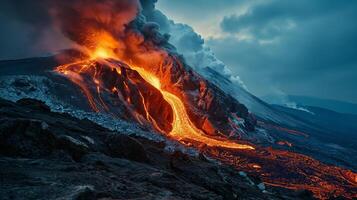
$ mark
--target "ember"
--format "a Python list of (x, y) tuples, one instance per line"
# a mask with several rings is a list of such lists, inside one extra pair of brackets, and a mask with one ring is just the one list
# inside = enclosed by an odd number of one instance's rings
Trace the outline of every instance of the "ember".
[(349, 170), (342, 169), (338, 167), (324, 164), (310, 157), (300, 154), (287, 151), (277, 150), (266, 148), (257, 147), (255, 151), (247, 152), (239, 151), (225, 151), (214, 149), (207, 149), (205, 153), (219, 160), (236, 168), (259, 176), (263, 181), (267, 185), (292, 189), (297, 190), (309, 190), (313, 192), (315, 197), (322, 199), (326, 199), (333, 197), (343, 196), (347, 198), (356, 198), (357, 196), (356, 192), (357, 182), (356, 183), (357, 174)]

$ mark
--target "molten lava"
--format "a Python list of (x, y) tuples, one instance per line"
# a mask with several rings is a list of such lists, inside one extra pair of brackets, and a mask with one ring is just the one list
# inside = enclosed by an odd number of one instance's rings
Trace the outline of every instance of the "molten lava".
[[(166, 101), (171, 107), (173, 111), (174, 117), (172, 124), (172, 130), (166, 134), (179, 141), (187, 139), (201, 143), (202, 143), (210, 147), (218, 147), (234, 149), (244, 149), (253, 150), (255, 147), (244, 144), (240, 144), (224, 139), (217, 139), (206, 136), (204, 132), (199, 129), (193, 124), (188, 115), (185, 106), (181, 99), (172, 93), (169, 92), (162, 89), (160, 81), (156, 76), (150, 73), (143, 68), (130, 66), (130, 68), (138, 72), (143, 79), (160, 91)], [(56, 71), (61, 73), (67, 77), (82, 89), (88, 100), (90, 105), (94, 111), (99, 112), (98, 106), (97, 106), (93, 96), (82, 80), (80, 73), (87, 71), (91, 68), (95, 70), (93, 80), (96, 85), (100, 103), (104, 110), (108, 110), (107, 106), (103, 101), (100, 96), (101, 91), (99, 85), (100, 85), (97, 76), (96, 78), (97, 72), (90, 60), (82, 62), (76, 62), (76, 68), (71, 64), (64, 65), (57, 67)], [(92, 54), (91, 59), (100, 59), (105, 61), (106, 58), (111, 57), (110, 51), (103, 48), (99, 48)], [(143, 101), (143, 106), (145, 110), (146, 116), (144, 116), (158, 131), (163, 132), (162, 130), (153, 119), (147, 110), (145, 102)], [(140, 123), (141, 119), (137, 118)], [(107, 65), (111, 65), (108, 61)], [(142, 100), (143, 98), (141, 94)]]
[[(201, 148), (202, 152), (236, 168), (259, 176), (266, 184), (293, 189), (307, 189), (312, 191), (317, 198), (324, 198), (341, 196), (349, 198), (356, 198), (357, 176), (354, 172), (336, 167), (326, 165), (307, 156), (288, 151), (275, 150), (268, 148), (255, 147), (245, 144), (239, 144), (227, 138), (220, 137), (220, 132), (230, 133), (234, 136), (242, 127), (230, 119), (232, 113), (238, 121), (247, 119), (249, 113), (245, 106), (239, 104), (233, 97), (229, 99), (223, 92), (183, 65), (178, 58), (167, 51), (170, 47), (166, 39), (156, 29), (152, 23), (146, 23), (142, 17), (136, 17), (140, 9), (139, 1), (127, 0), (114, 1), (110, 0), (87, 0), (85, 1), (54, 1), (54, 17), (64, 35), (74, 42), (86, 56), (82, 57), (71, 58), (71, 63), (56, 67), (56, 71), (65, 76), (80, 88), (88, 99), (89, 105), (95, 112), (105, 112), (117, 117), (113, 109), (120, 107), (124, 110), (122, 114), (129, 115), (128, 119), (133, 119), (145, 127), (147, 125), (185, 144), (191, 143), (197, 147), (205, 146), (209, 148)], [(306, 134), (261, 123), (261, 126), (287, 132), (291, 134), (307, 136)], [(289, 142), (282, 141), (277, 144), (292, 146)], [(223, 106), (230, 107), (224, 110)], [(255, 151), (242, 151), (242, 149)], [(108, 99), (113, 100), (108, 103)], [(253, 130), (255, 125), (252, 123)]]
[(103, 48), (99, 48), (94, 52), (93, 57), (95, 59), (100, 58), (107, 59), (105, 58), (109, 58), (111, 57), (109, 52), (107, 51)]
[(258, 176), (267, 185), (295, 190), (308, 190), (313, 192), (315, 198), (324, 199), (329, 199), (333, 197), (343, 197), (347, 199), (353, 199), (357, 198), (357, 174), (351, 171), (334, 166), (324, 164), (308, 156), (292, 152), (280, 150), (275, 150), (271, 148), (266, 148), (256, 147), (255, 151), (248, 152), (240, 151), (232, 151), (228, 150), (224, 151), (217, 149), (205, 149), (205, 153), (218, 160), (226, 164), (231, 165), (239, 170), (242, 170), (252, 175)]
[(191, 120), (190, 120), (183, 103), (177, 96), (167, 91), (162, 90), (161, 87), (160, 80), (156, 77), (143, 69), (142, 68), (134, 67), (135, 70), (148, 82), (159, 90), (163, 95), (165, 99), (171, 106), (173, 110), (174, 114), (173, 128), (169, 134), (172, 137), (180, 141), (184, 139), (190, 139), (205, 144), (210, 147), (219, 147), (235, 149), (248, 149), (252, 150), (255, 148), (249, 145), (238, 144), (231, 141), (227, 141), (215, 139), (211, 138), (207, 136), (193, 124)]
[[(160, 79), (156, 76), (143, 68), (132, 65), (129, 69), (136, 72), (144, 79), (141, 81), (146, 82), (162, 94), (163, 98), (172, 109), (173, 115), (171, 129), (166, 129), (166, 131), (159, 125), (159, 121), (153, 117), (149, 111), (148, 104), (142, 92), (139, 92), (141, 101), (140, 102), (144, 110), (141, 114), (135, 110), (130, 110), (137, 120), (141, 125), (145, 119), (157, 130), (168, 135), (168, 136), (181, 142), (187, 145), (186, 141), (193, 141), (211, 148), (204, 148), (202, 152), (209, 156), (242, 170), (261, 177), (264, 183), (271, 186), (280, 187), (297, 190), (306, 189), (312, 191), (315, 197), (324, 199), (330, 197), (344, 196), (352, 198), (356, 196), (353, 190), (357, 185), (357, 176), (354, 172), (336, 167), (326, 165), (305, 155), (268, 148), (254, 147), (249, 145), (236, 143), (225, 138), (215, 138), (208, 136), (201, 130), (195, 126), (188, 115), (184, 102), (176, 95), (162, 88)], [(104, 66), (95, 63), (102, 63), (111, 69), (118, 78), (128, 73), (123, 69), (115, 65), (115, 62), (110, 62), (107, 56), (111, 57), (109, 53), (100, 49), (94, 52), (88, 60), (80, 61), (60, 66), (55, 70), (68, 78), (74, 83), (79, 86), (87, 98), (92, 109), (97, 112), (106, 111), (110, 111), (109, 106), (102, 100), (101, 95), (103, 93), (101, 85), (102, 79), (107, 79), (102, 73), (99, 69)], [(84, 79), (91, 78), (97, 91), (94, 93), (90, 90)], [(133, 103), (133, 99), (129, 96), (124, 97), (117, 96), (128, 103)], [(114, 87), (109, 90), (113, 93), (118, 93), (119, 88)], [(130, 90), (129, 85), (124, 83), (124, 90)], [(256, 151), (236, 151), (242, 149), (252, 150)], [(136, 82), (139, 80), (130, 80)]]

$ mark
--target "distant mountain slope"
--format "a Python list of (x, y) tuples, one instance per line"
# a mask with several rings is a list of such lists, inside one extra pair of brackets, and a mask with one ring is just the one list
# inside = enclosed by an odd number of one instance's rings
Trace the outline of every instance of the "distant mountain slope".
[(253, 113), (258, 117), (267, 121), (270, 121), (275, 123), (287, 125), (288, 126), (297, 128), (306, 127), (308, 126), (304, 123), (291, 117), (291, 116), (284, 113), (280, 112), (268, 104), (252, 94), (243, 88), (238, 84), (226, 78), (216, 71), (212, 69), (207, 67), (203, 71), (199, 72), (207, 79), (218, 86), (222, 90), (231, 95), (246, 106), (249, 110), (249, 111)]
[(357, 115), (351, 114), (346, 114), (337, 112), (323, 108), (311, 106), (306, 106), (303, 108), (309, 111), (309, 112), (302, 110), (290, 108), (284, 106), (278, 105), (273, 105), (276, 109), (280, 111), (293, 116), (307, 123), (313, 124), (324, 130), (326, 130), (325, 135), (319, 137), (329, 137), (334, 138), (336, 143), (343, 144), (352, 147), (357, 143)]
[(280, 105), (285, 104), (291, 102), (301, 105), (309, 106), (313, 106), (317, 107), (324, 108), (338, 112), (343, 113), (357, 114), (357, 104), (342, 101), (312, 97), (305, 96), (289, 95), (285, 96), (287, 97), (280, 97), (269, 95), (262, 97), (261, 98), (269, 103), (274, 104), (278, 104)]

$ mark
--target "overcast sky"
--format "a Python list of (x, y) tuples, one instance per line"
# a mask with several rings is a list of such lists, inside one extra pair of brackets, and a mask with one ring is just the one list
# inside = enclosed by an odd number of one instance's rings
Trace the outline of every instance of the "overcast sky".
[[(191, 25), (205, 40), (206, 45), (210, 47), (221, 60), (229, 66), (231, 70), (241, 78), (249, 91), (258, 96), (283, 93), (287, 94), (311, 96), (342, 100), (357, 103), (357, 0), (158, 0), (157, 7), (173, 20)], [(69, 45), (51, 29), (46, 29), (39, 34), (38, 27), (42, 24), (29, 25), (27, 23), (39, 18), (35, 9), (27, 12), (29, 6), (21, 4), (24, 10), (15, 14), (11, 12), (13, 8), (7, 3), (15, 0), (2, 0), (0, 8), (0, 23), (2, 27), (0, 33), (0, 59), (14, 59), (48, 53)], [(26, 20), (18, 21), (17, 17), (27, 14)], [(23, 1), (32, 5), (34, 1)], [(45, 20), (36, 20), (41, 22)]]
[(173, 20), (191, 25), (194, 29), (204, 37), (207, 45), (212, 48), (216, 55), (231, 68), (233, 72), (239, 75), (251, 92), (259, 96), (282, 92), (288, 94), (312, 96), (348, 101), (357, 103), (357, 0), (240, 0), (159, 0), (157, 7)]

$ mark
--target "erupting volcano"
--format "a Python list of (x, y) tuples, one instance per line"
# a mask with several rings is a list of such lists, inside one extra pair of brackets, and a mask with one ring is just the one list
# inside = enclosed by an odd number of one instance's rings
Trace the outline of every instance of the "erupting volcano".
[[(198, 129), (191, 121), (187, 113), (183, 102), (174, 94), (162, 89), (160, 81), (156, 76), (139, 67), (131, 67), (129, 68), (139, 73), (144, 80), (159, 90), (165, 100), (170, 104), (173, 114), (173, 120), (165, 119), (167, 123), (172, 124), (172, 129), (168, 132), (166, 132), (169, 136), (179, 141), (187, 139), (205, 144), (210, 147), (220, 147), (236, 149), (255, 149), (250, 145), (239, 144), (225, 139), (216, 139), (206, 136), (204, 132)], [(98, 81), (98, 71), (103, 71), (97, 67), (110, 67), (112, 71), (119, 71), (118, 76), (122, 75), (121, 69), (118, 65), (119, 61), (110, 61), (110, 54), (105, 49), (101, 48), (93, 53), (91, 58), (88, 60), (76, 62), (57, 67), (56, 70), (66, 76), (81, 88), (85, 94), (93, 110), (99, 113), (99, 110), (94, 96), (97, 96), (101, 105), (105, 110), (110, 111), (100, 96), (102, 92), (101, 91), (105, 83)], [(159, 127), (157, 122), (151, 115), (147, 108), (144, 96), (139, 92), (140, 94), (142, 105), (145, 111), (144, 115), (140, 118), (144, 118), (154, 126), (159, 131), (165, 133), (163, 129)], [(87, 85), (83, 76), (89, 76), (94, 76), (90, 77), (96, 85), (96, 94), (91, 94), (90, 88), (94, 86)], [(114, 93), (120, 92), (116, 86), (107, 91)], [(105, 81), (105, 77), (99, 77), (103, 81)], [(130, 96), (127, 103), (131, 103)], [(138, 122), (142, 122), (138, 116)], [(164, 68), (171, 66), (163, 66)], [(94, 71), (94, 74), (89, 73)], [(169, 113), (171, 110), (167, 110)]]
[[(53, 24), (71, 43), (72, 49), (53, 56), (57, 67), (51, 66), (49, 76), (60, 83), (52, 84), (58, 87), (65, 85), (65, 91), (74, 86), (73, 91), (81, 91), (74, 95), (60, 94), (59, 98), (79, 99), (79, 104), (84, 105), (91, 109), (90, 113), (102, 114), (114, 120), (130, 122), (141, 129), (162, 136), (168, 141), (173, 142), (183, 148), (194, 149), (203, 161), (214, 159), (225, 165), (232, 167), (237, 171), (246, 171), (264, 184), (257, 187), (265, 194), (269, 193), (265, 187), (281, 187), (293, 190), (310, 190), (314, 196), (321, 199), (335, 197), (356, 198), (357, 174), (350, 170), (326, 164), (314, 156), (314, 148), (295, 146), (295, 141), (303, 143), (309, 140), (309, 135), (297, 130), (300, 122), (293, 128), (280, 124), (281, 121), (266, 120), (251, 113), (247, 107), (221, 87), (220, 82), (229, 83), (230, 81), (223, 78), (218, 81), (212, 81), (201, 73), (190, 67), (174, 46), (169, 43), (169, 35), (161, 32), (158, 24), (148, 19), (154, 19), (149, 13), (154, 9), (148, 1), (119, 0), (109, 0), (53, 1), (49, 0), (45, 3), (53, 20)], [(62, 146), (72, 142), (71, 149), (79, 149), (81, 155), (97, 143), (86, 136), (81, 138), (91, 144), (85, 145), (66, 135), (66, 141), (52, 146)], [(107, 154), (123, 156), (109, 138), (110, 145), (100, 149)], [(144, 151), (141, 147), (137, 147), (137, 140), (128, 142), (140, 152)], [(251, 95), (250, 98), (265, 108), (267, 105)], [(99, 162), (94, 162), (97, 168), (103, 169), (107, 166)], [(49, 126), (41, 122), (41, 131), (46, 132)], [(27, 87), (28, 83), (19, 82), (15, 87)], [(318, 130), (305, 126), (301, 129), (313, 132)], [(229, 183), (229, 178), (222, 176), (225, 184)], [(173, 158), (168, 164), (175, 169)], [(253, 181), (246, 176), (246, 180), (254, 185)], [(26, 105), (26, 101), (20, 102), (20, 106)], [(288, 118), (295, 123), (298, 119)], [(157, 171), (152, 176), (159, 176)], [(87, 102), (81, 101), (82, 96)], [(142, 160), (147, 161), (146, 155)], [(80, 123), (87, 123), (83, 119)]]
[[(59, 66), (55, 70), (68, 78), (74, 83), (79, 86), (87, 98), (90, 106), (94, 111), (108, 113), (116, 117), (122, 117), (115, 105), (123, 107), (125, 111), (124, 118), (131, 119), (144, 126), (148, 126), (165, 135), (184, 144), (206, 149), (206, 153), (226, 163), (231, 164), (239, 169), (243, 169), (258, 174), (262, 173), (263, 180), (270, 185), (277, 185), (297, 189), (311, 189), (317, 197), (324, 198), (329, 188), (335, 188), (335, 195), (349, 194), (344, 185), (355, 184), (355, 173), (325, 166), (317, 161), (312, 170), (299, 178), (304, 182), (296, 183), (291, 186), (290, 182), (295, 180), (293, 176), (275, 180), (279, 172), (280, 159), (269, 159), (269, 164), (265, 162), (267, 153), (272, 156), (287, 155), (286, 170), (294, 169), (299, 171), (308, 166), (310, 161), (303, 156), (298, 154), (268, 150), (248, 144), (244, 141), (236, 142), (233, 136), (229, 139), (228, 135), (234, 135), (237, 139), (248, 130), (242, 131), (249, 123), (249, 115), (244, 107), (211, 84), (180, 61), (179, 57), (168, 48), (163, 36), (158, 31), (154, 24), (145, 24), (141, 27), (142, 33), (130, 26), (130, 18), (121, 19), (118, 21), (127, 21), (128, 25), (118, 29), (110, 22), (114, 18), (106, 18), (107, 13), (94, 5), (84, 5), (86, 10), (97, 9), (95, 13), (88, 14), (82, 11), (83, 7), (78, 10), (78, 19), (81, 25), (77, 29), (68, 28), (66, 23), (62, 23), (65, 31), (69, 29), (70, 36), (79, 45), (82, 52), (80, 57), (74, 57), (72, 63)], [(317, 168), (327, 168), (333, 174), (350, 174), (323, 177)], [(241, 154), (246, 154), (247, 164), (236, 164)], [(238, 125), (232, 121), (236, 118), (244, 118), (245, 124)], [(323, 181), (314, 186), (313, 176), (320, 177)], [(232, 149), (239, 152), (231, 154)], [(333, 184), (323, 183), (330, 180)], [(118, 16), (119, 11), (112, 11)], [(226, 110), (227, 102), (230, 104)], [(266, 166), (271, 165), (275, 167)]]

